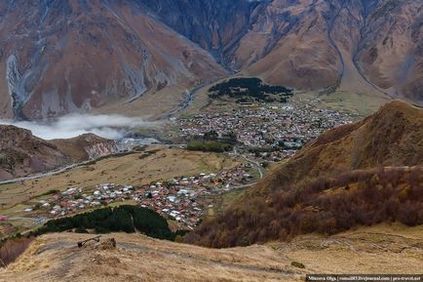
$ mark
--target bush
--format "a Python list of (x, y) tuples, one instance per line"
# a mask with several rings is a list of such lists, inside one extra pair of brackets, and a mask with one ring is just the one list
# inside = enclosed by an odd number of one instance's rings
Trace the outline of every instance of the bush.
[(262, 243), (272, 240), (286, 240), (298, 235), (317, 232), (329, 235), (344, 231), (357, 226), (368, 226), (385, 222), (399, 222), (408, 226), (414, 226), (423, 224), (423, 174), (422, 168), (416, 168), (411, 171), (393, 168), (388, 171), (378, 170), (354, 171), (331, 178), (314, 178), (294, 185), (275, 179), (280, 185), (278, 189), (247, 192), (243, 198), (220, 216), (202, 223), (197, 230), (189, 234), (186, 238), (187, 242), (213, 247), (225, 247), (242, 246), (255, 243)]
[(293, 261), (291, 264), (292, 266), (303, 269), (305, 268), (305, 265), (299, 262)]
[(60, 192), (60, 191), (56, 189), (52, 189), (40, 195), (41, 196), (45, 196), (55, 194)]
[(231, 151), (233, 147), (231, 144), (225, 143), (218, 141), (197, 140), (191, 140), (187, 145), (187, 149), (193, 151), (214, 152), (222, 153), (223, 152)]

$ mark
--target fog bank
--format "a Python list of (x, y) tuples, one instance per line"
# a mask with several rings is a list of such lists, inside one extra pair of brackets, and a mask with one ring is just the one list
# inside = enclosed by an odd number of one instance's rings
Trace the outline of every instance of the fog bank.
[(92, 133), (104, 138), (113, 139), (118, 139), (123, 137), (128, 132), (136, 128), (140, 128), (151, 127), (155, 123), (147, 122), (140, 118), (135, 118), (118, 115), (100, 115), (78, 114), (70, 114), (48, 122), (42, 121), (14, 121), (0, 120), (0, 124), (7, 125), (12, 125), (32, 131), (33, 135), (46, 140), (57, 139), (72, 138), (81, 135), (81, 134)]

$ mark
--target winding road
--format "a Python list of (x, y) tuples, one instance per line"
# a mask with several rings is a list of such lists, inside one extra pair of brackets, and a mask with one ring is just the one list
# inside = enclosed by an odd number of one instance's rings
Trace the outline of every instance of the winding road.
[[(76, 163), (60, 168), (49, 171), (48, 172), (40, 173), (28, 176), (5, 180), (0, 181), (0, 185), (3, 185), (15, 183), (29, 180), (33, 180), (45, 177), (57, 175), (72, 169), (75, 168), (86, 165), (93, 162), (103, 159), (116, 156), (120, 156), (123, 154), (121, 153), (114, 153), (112, 154), (107, 155), (94, 159), (92, 159), (78, 163)], [(130, 153), (125, 153), (125, 155), (128, 154), (132, 154)]]

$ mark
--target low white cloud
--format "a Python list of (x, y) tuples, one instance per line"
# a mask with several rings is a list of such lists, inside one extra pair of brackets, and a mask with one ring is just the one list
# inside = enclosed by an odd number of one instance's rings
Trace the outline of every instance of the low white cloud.
[(77, 114), (72, 114), (70, 115), (64, 116), (52, 121), (47, 122), (31, 121), (14, 121), (0, 120), (0, 124), (7, 125), (12, 125), (32, 131), (33, 135), (47, 140), (56, 139), (72, 138), (87, 133), (92, 133), (105, 138), (114, 139), (118, 139), (124, 136), (127, 132), (137, 128), (150, 127), (155, 123), (147, 122), (140, 118), (127, 117), (119, 115), (99, 115)]

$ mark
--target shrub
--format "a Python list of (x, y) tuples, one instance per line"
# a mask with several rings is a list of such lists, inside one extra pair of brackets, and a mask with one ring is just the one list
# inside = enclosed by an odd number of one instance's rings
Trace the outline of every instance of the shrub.
[(41, 196), (45, 196), (55, 194), (60, 192), (60, 191), (56, 189), (52, 189), (40, 195)]
[(285, 184), (276, 189), (247, 192), (244, 197), (219, 216), (211, 220), (203, 222), (197, 230), (185, 236), (187, 242), (213, 247), (223, 247), (242, 246), (255, 243), (262, 243), (272, 240), (287, 240), (297, 235), (317, 232), (325, 234), (332, 234), (345, 231), (356, 226), (368, 226), (385, 222), (399, 222), (409, 226), (415, 226), (423, 223), (423, 187), (415, 183), (423, 183), (423, 172), (421, 168), (415, 168), (411, 171), (393, 168), (388, 171), (378, 170), (354, 171), (331, 178), (321, 178), (306, 180), (295, 185)]
[(292, 266), (303, 269), (305, 268), (305, 265), (299, 262), (293, 261), (291, 264)]
[(191, 140), (187, 145), (187, 149), (193, 151), (214, 152), (223, 153), (221, 152), (231, 151), (233, 147), (231, 146), (233, 145), (217, 141), (195, 140)]

